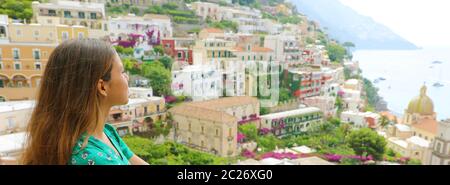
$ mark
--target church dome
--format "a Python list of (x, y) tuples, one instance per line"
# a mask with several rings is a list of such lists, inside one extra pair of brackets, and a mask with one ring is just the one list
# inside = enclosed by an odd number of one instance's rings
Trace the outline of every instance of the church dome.
[(425, 85), (421, 87), (420, 94), (420, 95), (414, 98), (409, 102), (407, 112), (412, 114), (415, 113), (422, 115), (433, 115), (434, 113), (434, 105), (432, 100), (426, 95), (426, 91), (427, 89)]

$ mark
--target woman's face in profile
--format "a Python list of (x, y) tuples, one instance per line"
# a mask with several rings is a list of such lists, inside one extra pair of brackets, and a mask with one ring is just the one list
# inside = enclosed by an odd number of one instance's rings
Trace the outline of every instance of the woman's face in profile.
[(121, 60), (119, 56), (116, 54), (113, 59), (113, 66), (111, 72), (111, 79), (108, 83), (109, 89), (107, 100), (111, 105), (123, 105), (128, 103), (128, 76), (126, 73)]

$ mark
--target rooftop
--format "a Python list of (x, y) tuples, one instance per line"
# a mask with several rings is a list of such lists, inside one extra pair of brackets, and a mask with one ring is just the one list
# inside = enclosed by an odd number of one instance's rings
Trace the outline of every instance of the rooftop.
[(397, 145), (402, 147), (403, 148), (407, 148), (408, 144), (406, 141), (395, 137), (392, 137), (388, 138), (389, 141)]
[(224, 33), (224, 31), (220, 29), (216, 28), (206, 28), (202, 30), (200, 30), (208, 33)]
[(254, 97), (246, 96), (235, 96), (233, 97), (228, 97), (211, 100), (205, 101), (200, 102), (190, 103), (192, 106), (208, 108), (213, 109), (221, 109), (230, 107), (234, 106), (238, 106), (251, 104), (255, 104), (259, 103), (258, 99)]
[(436, 120), (432, 119), (421, 119), (423, 120), (419, 120), (417, 123), (412, 125), (412, 126), (414, 129), (418, 129), (426, 131), (431, 133), (435, 135), (437, 134), (437, 132), (438, 124)]
[(11, 153), (19, 151), (23, 149), (23, 146), (25, 142), (26, 137), (26, 133), (24, 132), (21, 132), (12, 134), (5, 135), (1, 135), (0, 138), (0, 155), (6, 155), (7, 153)]
[(289, 111), (282, 112), (269, 114), (261, 116), (259, 116), (263, 119), (273, 119), (286, 117), (296, 115), (312, 113), (320, 112), (320, 109), (315, 107), (307, 107), (305, 108), (301, 108)]
[(16, 101), (0, 102), (0, 113), (5, 112), (10, 112), (14, 111), (27, 109), (31, 109), (34, 107), (35, 101), (31, 100), (28, 100), (24, 101)]
[(33, 1), (33, 4), (38, 4), (39, 9), (40, 8), (55, 9), (82, 9), (86, 11), (101, 11), (104, 16), (104, 4), (102, 3), (81, 2), (75, 1), (63, 1), (59, 0), (61, 1), (57, 1), (54, 3), (34, 3)]
[(173, 114), (176, 114), (185, 116), (190, 117), (212, 121), (223, 123), (224, 122), (237, 122), (237, 119), (223, 111), (220, 111), (203, 107), (198, 107), (188, 103), (185, 103), (174, 107), (168, 110)]
[(408, 125), (402, 124), (396, 124), (395, 126), (399, 131), (404, 132), (410, 132), (411, 130), (411, 129)]
[(426, 148), (430, 146), (430, 142), (417, 136), (413, 136), (409, 138), (408, 137), (407, 141), (414, 144), (422, 147), (426, 147)]

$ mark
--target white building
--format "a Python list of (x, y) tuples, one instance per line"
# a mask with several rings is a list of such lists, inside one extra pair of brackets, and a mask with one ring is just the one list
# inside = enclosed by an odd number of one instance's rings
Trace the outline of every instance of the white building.
[(341, 88), (343, 102), (344, 104), (344, 109), (345, 109), (353, 111), (358, 111), (363, 107), (364, 103), (361, 97), (362, 84), (361, 84), (359, 80), (353, 79), (348, 79)]
[(324, 116), (329, 117), (335, 116), (337, 109), (335, 106), (336, 98), (331, 96), (314, 96), (312, 97), (308, 97), (304, 99), (303, 103), (311, 107), (316, 107), (320, 109), (324, 114)]
[[(238, 32), (245, 33), (253, 33), (261, 31), (262, 32), (267, 32), (267, 27), (265, 28), (263, 27), (270, 23), (263, 21), (261, 11), (256, 9), (251, 8), (246, 6), (224, 7), (214, 3), (202, 2), (195, 2), (190, 5), (197, 15), (201, 17), (205, 20), (209, 17), (211, 19), (215, 21), (219, 21), (224, 20), (232, 21), (238, 23), (239, 27), (238, 28)], [(271, 31), (275, 32), (280, 27), (276, 24)]]
[(24, 132), (20, 132), (18, 133), (11, 134), (5, 135), (0, 135), (0, 165), (5, 164), (12, 164), (17, 165), (18, 163), (18, 159), (21, 155), (23, 151), (26, 138), (26, 133)]
[(403, 139), (395, 137), (391, 137), (387, 139), (387, 146), (404, 157), (408, 157), (412, 159), (416, 159), (420, 160), (423, 164), (428, 164), (428, 160), (430, 157), (430, 142), (417, 136), (412, 136), (412, 137), (405, 139)]
[(191, 96), (194, 101), (200, 101), (204, 100), (217, 99), (222, 94), (221, 87), (222, 81), (222, 77), (221, 70), (217, 70), (216, 66), (200, 65), (194, 65), (192, 66), (188, 66), (181, 70), (177, 71), (172, 71), (172, 82), (171, 86), (172, 92), (176, 95), (182, 95)]
[(319, 108), (315, 107), (307, 107), (305, 108), (300, 108), (293, 110), (288, 111), (269, 114), (261, 116), (260, 115), (261, 123), (260, 127), (270, 129), (274, 135), (282, 137), (290, 135), (294, 135), (298, 134), (302, 132), (307, 132), (311, 128), (317, 126), (322, 123), (323, 119), (323, 114)]
[(345, 111), (341, 113), (341, 121), (344, 122), (348, 123), (352, 123), (355, 128), (374, 128), (378, 127), (379, 123), (380, 115), (376, 113), (368, 112), (361, 112), (349, 111)]
[(110, 32), (110, 36), (116, 39), (121, 35), (136, 34), (144, 35), (143, 36), (148, 39), (147, 32), (153, 31), (153, 35), (151, 39), (157, 39), (158, 31), (160, 34), (160, 39), (172, 37), (173, 33), (172, 23), (169, 17), (164, 15), (147, 14), (141, 17), (133, 14), (129, 14), (126, 16), (122, 16), (115, 18), (110, 18), (109, 21)]
[(12, 101), (8, 102), (0, 102), (0, 135), (8, 134), (18, 132), (24, 131), (31, 116), (32, 110), (34, 106), (34, 101)]
[(7, 43), (9, 43), (8, 32), (8, 16), (6, 15), (0, 15), (0, 44)]
[(285, 32), (282, 33), (277, 35), (269, 35), (265, 37), (264, 46), (264, 47), (269, 48), (273, 50), (275, 55), (275, 61), (279, 61), (282, 63), (289, 65), (296, 64), (300, 64), (302, 63), (301, 59), (301, 55), (300, 46), (298, 41), (295, 36)]
[(106, 18), (105, 9), (104, 3), (88, 2), (70, 1), (57, 0), (46, 3), (41, 3), (37, 1), (32, 1), (33, 16), (32, 21), (44, 25), (50, 24), (55, 25), (61, 24), (68, 25), (79, 25), (84, 26), (90, 28), (89, 33), (90, 37), (95, 38), (99, 38), (105, 36), (108, 29), (108, 23)]
[(450, 119), (449, 119), (439, 122), (438, 129), (438, 134), (435, 139), (432, 145), (432, 153), (430, 159), (430, 164), (435, 165), (450, 165)]

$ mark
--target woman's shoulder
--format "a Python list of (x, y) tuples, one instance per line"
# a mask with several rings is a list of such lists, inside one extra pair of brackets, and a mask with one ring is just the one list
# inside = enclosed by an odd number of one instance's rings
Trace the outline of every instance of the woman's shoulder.
[(74, 151), (71, 156), (70, 164), (75, 165), (105, 165), (112, 164), (114, 165), (119, 164), (117, 156), (116, 156), (110, 152), (108, 153), (94, 145), (88, 143), (84, 148), (79, 148), (78, 150), (74, 150)]
[(83, 144), (85, 141), (85, 137), (81, 137), (77, 142), (73, 148), (72, 154), (70, 159), (69, 164), (78, 165), (91, 165), (114, 164), (118, 164), (118, 159), (117, 155), (114, 155), (111, 150), (107, 150), (99, 143), (92, 138), (89, 138), (84, 147)]

